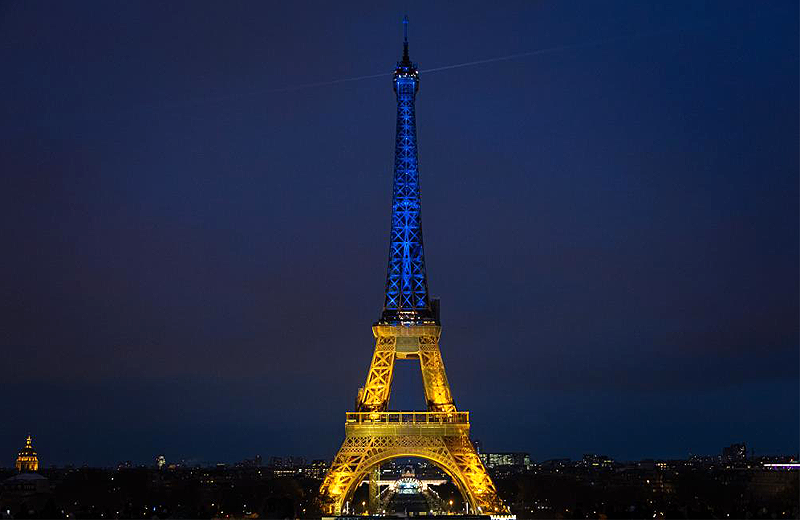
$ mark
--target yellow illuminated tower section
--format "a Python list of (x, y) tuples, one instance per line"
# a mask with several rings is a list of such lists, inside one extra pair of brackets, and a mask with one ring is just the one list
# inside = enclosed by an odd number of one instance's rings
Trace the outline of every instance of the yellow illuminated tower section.
[[(418, 457), (428, 460), (448, 474), (459, 489), (472, 514), (495, 514), (508, 512), (469, 438), (469, 412), (457, 410), (450, 389), (439, 346), (441, 331), (438, 302), (429, 298), (422, 235), (415, 110), (415, 97), (419, 87), (419, 71), (409, 58), (407, 32), (408, 19), (404, 19), (404, 53), (394, 72), (394, 86), (398, 107), (393, 189), (392, 225), (384, 307), (380, 319), (371, 327), (376, 340), (374, 353), (364, 386), (358, 390), (355, 412), (346, 412), (345, 439), (334, 459), (320, 489), (323, 510), (328, 514), (341, 515), (355, 491), (372, 469), (384, 462), (401, 457)], [(403, 412), (388, 410), (394, 364), (404, 359), (420, 363), (427, 410)]]

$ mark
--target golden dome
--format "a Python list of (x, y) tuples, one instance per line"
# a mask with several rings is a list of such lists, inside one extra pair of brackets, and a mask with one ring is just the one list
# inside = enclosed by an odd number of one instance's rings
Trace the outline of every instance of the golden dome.
[(28, 435), (26, 441), (25, 447), (20, 450), (16, 462), (16, 469), (21, 472), (26, 472), (30, 471), (34, 472), (38, 470), (38, 460), (37, 453), (32, 445), (32, 439), (30, 435)]

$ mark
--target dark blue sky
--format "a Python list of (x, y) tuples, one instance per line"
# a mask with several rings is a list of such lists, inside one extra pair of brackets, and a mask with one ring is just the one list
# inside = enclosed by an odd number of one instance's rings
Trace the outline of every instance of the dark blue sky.
[[(396, 105), (389, 75), (400, 55), (402, 12), (410, 14), (411, 56), (423, 70), (547, 49), (535, 55), (422, 74), (417, 104), (424, 225), (430, 290), (442, 299), (442, 349), (457, 405), (472, 412), (473, 434), (490, 451), (529, 451), (536, 460), (600, 451), (620, 459), (718, 453), (723, 445), (745, 440), (758, 453), (798, 452), (798, 7), (796, 2), (586, 2), (454, 3), (60, 2), (0, 2), (0, 223), (3, 241), (0, 277), (1, 465), (8, 466), (31, 431), (44, 464), (148, 462), (155, 456), (234, 461), (257, 454), (332, 457), (344, 436), (343, 419), (365, 377), (373, 346), (370, 327), (381, 311), (388, 241)], [(424, 398), (415, 365), (400, 365), (392, 407), (420, 408)], [(383, 73), (381, 77), (296, 89), (289, 87)]]

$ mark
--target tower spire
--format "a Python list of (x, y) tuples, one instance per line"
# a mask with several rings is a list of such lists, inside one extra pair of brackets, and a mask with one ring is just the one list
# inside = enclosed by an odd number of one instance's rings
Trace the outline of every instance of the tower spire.
[(409, 55), (408, 32), (408, 28), (409, 20), (407, 14), (403, 19), (403, 33), (404, 37), (403, 44), (403, 55), (402, 60), (400, 63), (408, 67), (412, 67)]
[(403, 21), (404, 46), (403, 61), (410, 61), (409, 57), (408, 48), (408, 26), (409, 22), (407, 14), (405, 15)]

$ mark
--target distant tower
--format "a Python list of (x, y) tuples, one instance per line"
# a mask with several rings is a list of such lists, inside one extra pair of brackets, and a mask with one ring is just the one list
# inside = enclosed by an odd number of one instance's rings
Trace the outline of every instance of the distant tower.
[(28, 435), (26, 441), (25, 447), (19, 451), (16, 461), (16, 469), (21, 472), (37, 472), (39, 465), (37, 454), (32, 445), (32, 439), (31, 435)]

